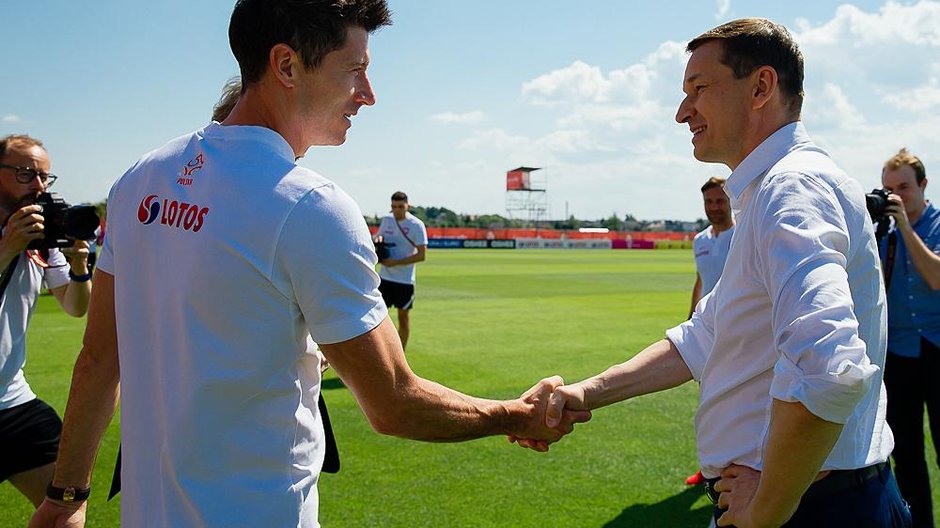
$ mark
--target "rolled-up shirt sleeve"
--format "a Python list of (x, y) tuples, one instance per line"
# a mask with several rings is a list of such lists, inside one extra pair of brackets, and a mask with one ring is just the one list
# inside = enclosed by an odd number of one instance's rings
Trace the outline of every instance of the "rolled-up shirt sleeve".
[(765, 260), (762, 264), (763, 280), (773, 303), (772, 319), (774, 342), (779, 352), (770, 391), (771, 397), (784, 401), (798, 401), (819, 418), (836, 423), (845, 423), (863, 398), (879, 369), (869, 361), (865, 342), (860, 340), (846, 268), (851, 237), (836, 199), (830, 190), (810, 176), (799, 174), (780, 174), (775, 185), (769, 186), (756, 205), (765, 209), (758, 238), (766, 245)]
[(701, 378), (707, 359), (714, 344), (714, 330), (715, 304), (712, 300), (711, 292), (700, 300), (691, 318), (677, 326), (666, 330), (666, 338), (674, 344), (696, 381), (701, 382)]

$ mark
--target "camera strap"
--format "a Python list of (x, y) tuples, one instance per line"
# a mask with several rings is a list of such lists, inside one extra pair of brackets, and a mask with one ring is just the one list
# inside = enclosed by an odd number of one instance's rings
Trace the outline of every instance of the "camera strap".
[(0, 301), (2, 301), (2, 297), (11, 279), (20, 256), (17, 254), (12, 260), (3, 273), (2, 283), (0, 281)]
[(396, 225), (404, 238), (415, 248), (417, 249), (417, 245), (409, 238), (403, 229), (398, 221), (398, 220), (393, 217), (393, 220)]
[(886, 293), (889, 290), (895, 262), (895, 258), (897, 247), (897, 231), (892, 231), (888, 236), (887, 249), (886, 251), (884, 273), (885, 289)]

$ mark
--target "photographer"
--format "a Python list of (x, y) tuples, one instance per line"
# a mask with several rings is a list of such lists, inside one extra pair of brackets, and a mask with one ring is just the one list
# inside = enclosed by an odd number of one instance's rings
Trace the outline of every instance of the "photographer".
[(936, 381), (940, 370), (940, 211), (925, 199), (927, 180), (923, 162), (905, 149), (901, 150), (884, 164), (882, 176), (883, 188), (889, 192), (885, 213), (894, 219), (894, 225), (880, 245), (887, 292), (888, 318), (888, 349), (885, 373), (885, 382), (888, 392), (887, 420), (895, 436), (896, 446), (893, 453), (899, 487), (911, 507), (915, 526), (934, 526), (927, 466), (924, 453), (923, 412), (926, 403), (936, 453), (940, 457), (940, 388)]
[(7, 479), (37, 506), (42, 500), (53, 474), (62, 422), (54, 410), (33, 393), (23, 375), (27, 326), (44, 282), (65, 312), (76, 317), (82, 317), (87, 310), (91, 287), (87, 261), (87, 244), (82, 242), (61, 251), (53, 248), (46, 253), (26, 248), (32, 241), (43, 238), (44, 226), (42, 207), (34, 203), (37, 197), (53, 184), (56, 177), (49, 173), (50, 163), (48, 155), (40, 141), (25, 135), (13, 135), (0, 138), (0, 219), (3, 223), (0, 239), (0, 358), (0, 444), (6, 447), (0, 451), (0, 482)]

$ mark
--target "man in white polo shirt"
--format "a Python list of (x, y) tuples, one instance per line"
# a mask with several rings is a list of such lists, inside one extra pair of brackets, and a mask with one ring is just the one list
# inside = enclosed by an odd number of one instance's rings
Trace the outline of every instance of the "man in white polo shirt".
[(696, 235), (693, 241), (693, 251), (696, 267), (696, 280), (693, 288), (689, 318), (701, 298), (711, 292), (721, 275), (729, 249), (734, 229), (734, 223), (729, 198), (724, 189), (725, 179), (712, 176), (701, 188), (705, 212), (711, 225)]
[[(701, 299), (713, 290), (721, 275), (729, 251), (734, 228), (734, 223), (729, 198), (724, 189), (725, 179), (712, 176), (701, 188), (705, 212), (711, 225), (696, 235), (693, 241), (693, 251), (696, 267), (696, 279), (693, 288), (691, 305), (688, 318), (691, 318), (696, 306)], [(698, 485), (704, 483), (704, 477), (700, 470), (684, 480), (687, 485)]]
[(387, 307), (397, 307), (398, 333), (404, 350), (406, 349), (410, 333), (410, 312), (414, 304), (416, 276), (416, 264), (426, 259), (427, 241), (427, 231), (423, 222), (408, 211), (409, 207), (407, 195), (400, 190), (391, 195), (391, 214), (382, 219), (377, 235), (384, 243), (389, 253), (387, 258), (380, 260), (380, 273), (381, 281), (379, 290)]
[(666, 337), (630, 359), (578, 384), (558, 388), (553, 394), (546, 424), (554, 424), (561, 409), (593, 409), (632, 397), (677, 386), (694, 378), (701, 383), (700, 403), (695, 422), (699, 457), (718, 526), (756, 527), (910, 526), (910, 515), (886, 461), (894, 442), (885, 420), (886, 397), (882, 377), (886, 345), (885, 300), (873, 228), (866, 210), (864, 191), (810, 140), (800, 120), (804, 60), (787, 29), (764, 19), (742, 19), (723, 24), (690, 41), (683, 87), (685, 95), (675, 119), (689, 126), (696, 159), (725, 164), (733, 171), (726, 184), (735, 214), (736, 232), (722, 276), (715, 290), (701, 301), (690, 320), (666, 332)]
[(320, 382), (319, 358), (308, 343), (312, 337), (378, 432), (414, 439), (455, 441), (497, 434), (530, 434), (554, 442), (590, 413), (570, 413), (561, 428), (547, 428), (541, 415), (559, 378), (545, 379), (516, 400), (498, 401), (469, 397), (413, 374), (378, 291), (377, 260), (363, 215), (352, 199), (328, 179), (294, 163), (310, 146), (343, 144), (352, 119), (362, 107), (376, 103), (368, 75), (368, 35), (391, 21), (385, 0), (239, 0), (234, 7), (228, 37), (241, 71), (243, 93), (227, 118), (174, 140), (145, 156), (113, 185), (109, 199), (109, 229), (98, 268), (83, 347), (75, 366), (55, 476), (30, 526), (83, 526), (95, 452), (121, 394), (122, 527), (318, 527), (317, 483), (324, 455), (324, 433), (317, 404)]

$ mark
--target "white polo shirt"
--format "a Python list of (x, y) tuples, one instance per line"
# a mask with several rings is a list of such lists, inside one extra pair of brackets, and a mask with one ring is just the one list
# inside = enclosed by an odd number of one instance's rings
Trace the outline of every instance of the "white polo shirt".
[[(384, 242), (389, 243), (390, 259), (401, 259), (414, 255), (417, 251), (416, 246), (427, 245), (428, 237), (425, 225), (422, 221), (407, 211), (405, 218), (396, 225), (396, 221), (393, 215), (385, 216), (380, 223), (378, 234), (382, 234)], [(379, 273), (382, 279), (403, 284), (415, 284), (416, 278), (416, 264), (411, 264), (389, 267), (381, 266)]]
[(693, 252), (696, 265), (696, 270), (701, 279), (701, 297), (705, 296), (713, 290), (720, 277), (729, 251), (734, 230), (733, 224), (728, 230), (715, 234), (711, 225), (696, 235), (693, 240)]
[(810, 412), (828, 421), (845, 424), (844, 431), (821, 469), (853, 469), (885, 461), (893, 448), (893, 437), (885, 421), (886, 397), (882, 379), (886, 345), (885, 298), (873, 229), (866, 209), (863, 189), (810, 141), (801, 123), (794, 122), (778, 130), (748, 155), (726, 182), (737, 224), (723, 275), (714, 291), (703, 299), (690, 320), (666, 332), (697, 380), (701, 382), (700, 404), (696, 417), (697, 448), (705, 477), (715, 477), (730, 463), (762, 470), (772, 399), (803, 403)]
[(108, 231), (98, 268), (113, 275), (121, 376), (121, 427), (123, 452), (121, 525), (139, 527), (316, 527), (318, 502), (316, 485), (325, 450), (321, 418), (316, 408), (321, 376), (315, 347), (308, 347), (310, 335), (318, 343), (334, 343), (358, 336), (376, 327), (388, 315), (378, 288), (375, 256), (365, 220), (353, 200), (329, 180), (295, 164), (293, 150), (281, 136), (268, 128), (212, 124), (146, 155), (113, 186), (108, 203)]
[(69, 281), (68, 274), (69, 267), (65, 258), (57, 248), (49, 251), (48, 268), (42, 268), (33, 262), (24, 254), (20, 254), (12, 277), (3, 295), (0, 307), (0, 410), (11, 408), (28, 402), (36, 398), (25, 378), (22, 370), (26, 361), (26, 340), (27, 328), (44, 282), (50, 290), (66, 285)]

